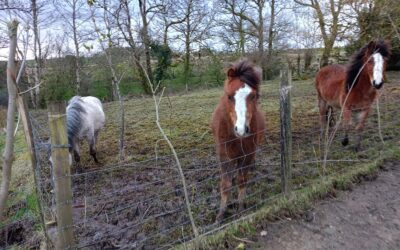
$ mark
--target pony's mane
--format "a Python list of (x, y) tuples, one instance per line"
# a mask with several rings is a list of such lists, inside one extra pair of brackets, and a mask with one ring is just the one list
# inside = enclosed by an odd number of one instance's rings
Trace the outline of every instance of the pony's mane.
[(86, 113), (86, 111), (83, 105), (83, 102), (80, 96), (74, 96), (68, 101), (67, 112), (66, 111), (67, 119), (67, 127), (68, 141), (70, 148), (72, 147), (73, 143), (73, 139), (77, 136), (78, 136), (80, 129), (82, 125), (82, 119), (81, 115)]
[(368, 57), (377, 52), (379, 52), (386, 61), (389, 58), (391, 53), (389, 45), (383, 40), (379, 40), (377, 41), (372, 41), (363, 47), (353, 56), (351, 60), (347, 71), (346, 84), (346, 91), (348, 91), (357, 84), (356, 78), (358, 77), (360, 69), (364, 66), (364, 57), (368, 55)]
[(243, 82), (247, 84), (251, 87), (257, 91), (258, 91), (261, 80), (261, 72), (259, 68), (253, 65), (250, 61), (246, 60), (241, 60), (236, 63), (233, 64), (228, 70), (228, 76), (235, 78), (237, 77), (238, 78)]

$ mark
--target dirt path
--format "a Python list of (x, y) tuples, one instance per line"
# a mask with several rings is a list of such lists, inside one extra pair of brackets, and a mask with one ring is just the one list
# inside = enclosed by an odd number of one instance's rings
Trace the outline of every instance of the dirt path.
[(400, 162), (390, 162), (385, 165), (385, 171), (381, 171), (377, 179), (370, 182), (365, 182), (355, 187), (352, 191), (340, 192), (337, 198), (323, 201), (315, 205), (311, 211), (307, 212), (303, 219), (288, 221), (290, 220), (269, 224), (266, 229), (267, 235), (263, 237), (259, 236), (258, 241), (250, 248), (259, 249), (370, 249), (400, 249)]

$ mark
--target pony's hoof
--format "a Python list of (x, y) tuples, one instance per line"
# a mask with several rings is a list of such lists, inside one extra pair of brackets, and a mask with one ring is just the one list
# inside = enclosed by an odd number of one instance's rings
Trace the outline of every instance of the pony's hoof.
[(342, 145), (345, 146), (347, 146), (349, 144), (349, 140), (348, 137), (345, 137), (342, 141)]

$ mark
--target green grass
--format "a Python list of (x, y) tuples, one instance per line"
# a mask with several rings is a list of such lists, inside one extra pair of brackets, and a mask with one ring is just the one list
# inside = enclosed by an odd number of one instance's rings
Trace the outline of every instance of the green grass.
[[(21, 128), (16, 134), (14, 148), (15, 155), (12, 167), (12, 172), (10, 189), (8, 203), (9, 210), (6, 217), (8, 216), (7, 223), (23, 219), (24, 218), (31, 218), (36, 221), (39, 217), (38, 201), (34, 187), (35, 187), (32, 174), (32, 169), (30, 164), (29, 155), (26, 148), (25, 139)], [(0, 142), (4, 140), (5, 135), (0, 135)], [(1, 153), (5, 149), (1, 146)]]

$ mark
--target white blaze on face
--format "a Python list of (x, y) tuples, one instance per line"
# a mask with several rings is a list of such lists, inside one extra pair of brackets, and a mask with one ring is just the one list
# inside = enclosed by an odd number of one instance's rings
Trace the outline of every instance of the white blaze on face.
[(379, 53), (374, 53), (373, 56), (374, 61), (373, 74), (373, 83), (376, 87), (377, 84), (378, 86), (382, 83), (383, 79), (383, 65), (384, 61), (382, 55)]
[(252, 89), (246, 84), (244, 84), (244, 86), (236, 91), (235, 96), (234, 94), (235, 104), (235, 110), (237, 119), (235, 125), (235, 130), (238, 135), (241, 136), (245, 135), (246, 131), (246, 115), (247, 111), (246, 100), (249, 94), (251, 93)]

